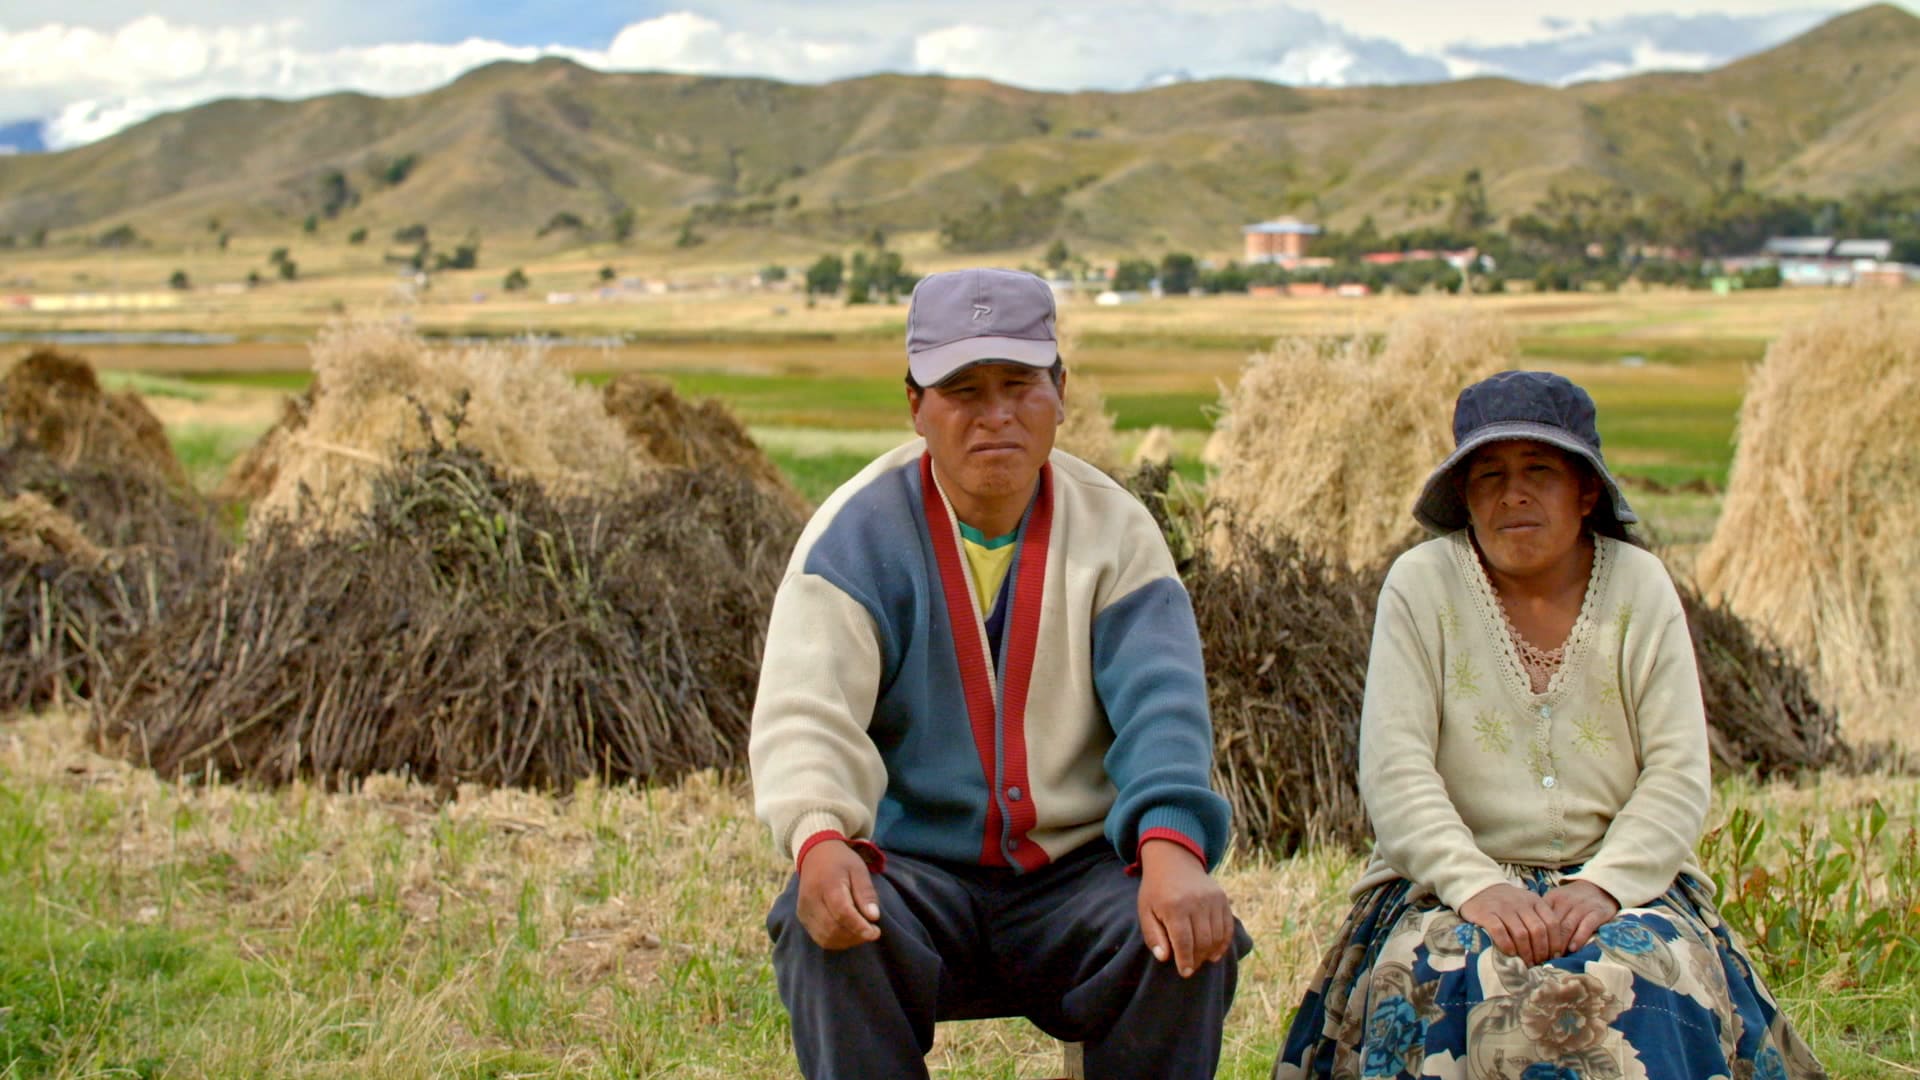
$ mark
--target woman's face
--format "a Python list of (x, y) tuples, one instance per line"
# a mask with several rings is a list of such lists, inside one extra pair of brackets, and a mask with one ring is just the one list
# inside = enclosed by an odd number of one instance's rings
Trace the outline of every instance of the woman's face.
[(1488, 444), (1470, 457), (1465, 470), (1464, 497), (1476, 541), (1491, 567), (1508, 575), (1525, 576), (1555, 569), (1565, 560), (1577, 557), (1585, 519), (1600, 497), (1600, 483), (1584, 465), (1553, 446), (1528, 440), (1511, 440)]

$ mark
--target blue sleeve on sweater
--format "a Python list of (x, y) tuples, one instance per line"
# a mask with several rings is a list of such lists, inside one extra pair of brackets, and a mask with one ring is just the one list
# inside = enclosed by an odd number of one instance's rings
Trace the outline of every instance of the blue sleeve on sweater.
[(1093, 672), (1095, 685), (1116, 737), (1105, 758), (1106, 769), (1118, 792), (1106, 823), (1106, 835), (1123, 859), (1135, 860), (1140, 835), (1156, 828), (1170, 828), (1191, 839), (1205, 854), (1209, 870), (1222, 858), (1228, 841), (1231, 814), (1226, 800), (1211, 789), (1212, 735), (1201, 648), (1190, 599), (1177, 579), (1163, 578), (1141, 587), (1097, 615), (1093, 628)]

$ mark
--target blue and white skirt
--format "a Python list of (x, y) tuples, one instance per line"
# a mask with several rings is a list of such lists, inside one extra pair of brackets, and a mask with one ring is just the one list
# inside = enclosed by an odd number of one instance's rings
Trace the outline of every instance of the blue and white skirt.
[[(1303, 1001), (1274, 1071), (1274, 1078), (1437, 1078), (1441, 1080), (1795, 1080), (1825, 1077), (1825, 1071), (1792, 1029), (1721, 919), (1706, 889), (1683, 874), (1665, 894), (1640, 907), (1623, 910), (1578, 951), (1532, 968), (1495, 948), (1486, 933), (1404, 879), (1381, 884), (1359, 898)], [(1508, 867), (1519, 883), (1542, 895), (1574, 870)]]

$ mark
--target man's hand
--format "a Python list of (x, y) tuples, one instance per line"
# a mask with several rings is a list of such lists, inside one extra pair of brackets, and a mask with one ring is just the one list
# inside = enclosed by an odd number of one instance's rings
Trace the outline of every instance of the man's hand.
[(1561, 942), (1554, 955), (1564, 955), (1581, 949), (1601, 926), (1618, 914), (1620, 907), (1617, 901), (1601, 887), (1583, 879), (1576, 879), (1562, 884), (1548, 891), (1542, 898), (1551, 912), (1557, 938)]
[(815, 845), (805, 856), (799, 873), (798, 916), (814, 941), (825, 950), (842, 950), (879, 939), (881, 932), (877, 925), (881, 913), (871, 875), (864, 860), (846, 841), (829, 838)]
[(1557, 929), (1561, 922), (1546, 901), (1529, 890), (1504, 882), (1484, 889), (1462, 904), (1458, 913), (1462, 918), (1487, 932), (1500, 950), (1533, 966), (1560, 955), (1565, 943), (1565, 931)]
[(1157, 961), (1173, 959), (1182, 978), (1191, 976), (1201, 964), (1220, 960), (1233, 942), (1234, 923), (1230, 903), (1223, 889), (1209, 876), (1203, 864), (1186, 848), (1169, 840), (1148, 840), (1140, 846), (1141, 884), (1138, 895), (1138, 915), (1144, 939)]

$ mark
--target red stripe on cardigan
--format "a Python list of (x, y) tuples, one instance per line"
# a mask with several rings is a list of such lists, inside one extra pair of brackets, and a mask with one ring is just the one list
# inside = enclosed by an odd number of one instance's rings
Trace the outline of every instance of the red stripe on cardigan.
[[(1053, 511), (1051, 464), (1042, 467), (1037, 495), (1021, 545), (1019, 570), (1012, 598), (1002, 684), (1002, 723), (1004, 734), (1003, 793), (1007, 795), (1012, 857), (1024, 870), (1035, 870), (1051, 861), (1044, 850), (1026, 838), (1037, 821), (1037, 808), (1029, 785), (1025, 736), (1025, 715), (1042, 612)], [(1010, 793), (1016, 788), (1021, 792), (1017, 800)]]
[(996, 775), (995, 733), (996, 710), (979, 621), (961, 561), (955, 528), (934, 479), (931, 454), (922, 454), (921, 465), (924, 516), (935, 554), (972, 734), (989, 793), (980, 863), (991, 866), (1008, 865), (999, 842), (1003, 829), (998, 800), (991, 794)]

